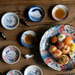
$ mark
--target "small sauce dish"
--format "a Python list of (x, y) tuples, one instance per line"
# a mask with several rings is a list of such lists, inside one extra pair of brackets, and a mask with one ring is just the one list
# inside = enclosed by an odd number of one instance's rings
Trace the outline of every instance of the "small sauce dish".
[(17, 27), (19, 23), (19, 19), (18, 15), (12, 12), (8, 12), (6, 13), (2, 16), (1, 21), (2, 26), (6, 29), (11, 30), (15, 29)]
[(31, 65), (27, 67), (24, 72), (24, 75), (43, 75), (43, 73), (41, 69), (42, 68), (37, 67), (39, 66), (33, 65)]
[(5, 75), (23, 75), (20, 71), (16, 70), (11, 70)]
[(57, 21), (63, 21), (68, 17), (69, 13), (68, 8), (64, 5), (56, 5), (52, 10), (52, 17)]
[(15, 46), (14, 46), (10, 45), (12, 46), (7, 46), (3, 51), (2, 53), (2, 57), (5, 62), (9, 64), (14, 64), (18, 62), (21, 56), (21, 53), (19, 49)]
[(33, 31), (30, 30), (26, 31), (22, 34), (21, 39), (21, 43), (26, 47), (31, 48), (35, 46), (38, 41), (38, 37), (36, 33)]
[(34, 6), (30, 8), (28, 12), (28, 16), (31, 21), (36, 22), (40, 22), (44, 19), (45, 15), (45, 12), (43, 8), (39, 6)]

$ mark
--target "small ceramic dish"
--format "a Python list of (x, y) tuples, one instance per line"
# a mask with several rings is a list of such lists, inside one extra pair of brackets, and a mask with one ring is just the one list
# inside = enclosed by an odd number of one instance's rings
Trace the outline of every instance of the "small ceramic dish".
[(35, 65), (30, 65), (32, 66), (28, 66), (24, 72), (24, 75), (43, 75), (43, 73), (41, 69), (37, 66)]
[(16, 28), (17, 27), (19, 23), (19, 18), (17, 14), (16, 16), (16, 14), (12, 12), (7, 12), (9, 13), (5, 13), (2, 17), (1, 21), (2, 25), (5, 29), (11, 30)]
[[(35, 46), (37, 44), (38, 40), (37, 34), (33, 31), (29, 30), (27, 31), (26, 31), (22, 34), (21, 39), (21, 43), (26, 47), (31, 48)], [(34, 41), (30, 44), (28, 44), (25, 40), (25, 39), (27, 35), (32, 35), (34, 37)], [(32, 39), (31, 36), (30, 38)]]
[(57, 21), (63, 21), (68, 17), (69, 13), (68, 8), (64, 5), (56, 5), (52, 10), (52, 17)]
[(8, 46), (3, 50), (2, 55), (2, 57), (5, 62), (9, 64), (14, 64), (19, 61), (19, 60), (21, 56), (20, 50), (15, 46)]
[(30, 8), (28, 12), (28, 16), (31, 21), (36, 22), (40, 22), (44, 19), (45, 15), (45, 12), (43, 8), (39, 6), (34, 6)]
[(20, 71), (16, 70), (11, 70), (5, 75), (23, 75)]

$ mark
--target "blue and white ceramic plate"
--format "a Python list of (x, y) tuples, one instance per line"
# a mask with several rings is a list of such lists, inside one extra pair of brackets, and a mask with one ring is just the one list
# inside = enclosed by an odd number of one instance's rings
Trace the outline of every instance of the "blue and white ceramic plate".
[(34, 6), (30, 8), (28, 12), (28, 16), (31, 21), (35, 22), (39, 22), (43, 20), (45, 16), (45, 12), (43, 8), (39, 6)]
[(11, 30), (16, 28), (18, 26), (19, 22), (19, 18), (16, 14), (12, 12), (7, 12), (9, 13), (5, 13), (2, 17), (1, 21), (2, 25), (5, 29)]
[(32, 66), (28, 66), (24, 72), (24, 75), (43, 75), (43, 73), (41, 69), (37, 66), (35, 65), (30, 65)]
[[(26, 31), (22, 34), (21, 39), (21, 43), (26, 47), (30, 48), (34, 47), (37, 43), (38, 41), (38, 37), (36, 33), (33, 31), (29, 30), (27, 31)], [(27, 44), (24, 39), (25, 39), (26, 36), (30, 34), (33, 35), (35, 39), (33, 43), (31, 44)]]
[(20, 50), (15, 46), (8, 46), (3, 50), (2, 55), (2, 57), (5, 62), (9, 64), (13, 64), (19, 61), (19, 60), (21, 56)]
[(23, 75), (20, 71), (16, 70), (11, 70), (5, 75)]
[[(75, 68), (75, 55), (72, 59), (71, 58), (67, 64), (61, 64), (55, 60), (54, 60), (49, 51), (50, 44), (51, 44), (50, 40), (53, 36), (57, 36), (62, 33), (62, 34), (66, 34), (64, 35), (71, 37), (74, 43), (75, 41), (75, 28), (71, 26), (67, 25), (58, 25), (56, 26), (55, 26), (46, 31), (41, 39), (40, 44), (40, 53), (43, 60), (49, 67), (55, 70), (60, 71), (64, 71), (71, 70)], [(74, 53), (75, 53), (75, 52), (74, 51)]]

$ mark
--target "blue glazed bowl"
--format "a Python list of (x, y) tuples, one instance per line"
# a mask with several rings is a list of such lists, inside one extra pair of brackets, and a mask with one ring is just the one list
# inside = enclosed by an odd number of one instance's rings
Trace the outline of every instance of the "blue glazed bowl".
[(9, 13), (5, 13), (2, 17), (1, 21), (2, 25), (5, 29), (11, 30), (16, 28), (18, 26), (19, 22), (19, 18), (16, 14), (12, 12), (7, 12)]
[(30, 8), (28, 12), (28, 16), (31, 21), (36, 22), (40, 22), (44, 19), (45, 15), (45, 12), (43, 8), (39, 6), (34, 6)]
[[(29, 30), (27, 31), (26, 31), (22, 34), (21, 39), (21, 43), (26, 47), (31, 48), (35, 46), (37, 44), (38, 40), (37, 34), (33, 31)], [(27, 44), (24, 39), (25, 39), (26, 36), (30, 34), (33, 35), (35, 39), (33, 43), (31, 44)]]

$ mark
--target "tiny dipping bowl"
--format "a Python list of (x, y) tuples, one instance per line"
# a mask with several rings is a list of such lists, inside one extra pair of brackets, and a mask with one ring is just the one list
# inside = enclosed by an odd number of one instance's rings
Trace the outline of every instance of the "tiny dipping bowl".
[(43, 75), (43, 73), (41, 69), (42, 68), (37, 67), (39, 66), (33, 65), (31, 65), (27, 67), (24, 72), (24, 75)]
[(2, 16), (1, 21), (2, 26), (6, 29), (11, 30), (15, 29), (19, 24), (19, 19), (18, 15), (12, 12), (8, 12), (6, 13)]
[[(37, 34), (33, 31), (31, 30), (27, 30), (29, 31), (25, 31), (22, 35), (21, 38), (21, 42), (23, 45), (24, 46), (30, 48), (34, 47), (37, 43), (38, 42), (38, 38)], [(25, 37), (28, 35), (32, 35), (34, 38), (34, 42), (33, 42), (30, 44), (29, 44), (25, 42)]]
[(5, 62), (9, 64), (14, 64), (18, 62), (20, 60), (21, 54), (20, 50), (15, 46), (14, 46), (10, 45), (12, 46), (8, 46), (3, 50), (2, 55), (2, 57)]
[(24, 75), (18, 70), (11, 70), (5, 75)]
[[(69, 14), (68, 8), (64, 5), (56, 5), (52, 10), (52, 17), (57, 21), (64, 21), (66, 18), (67, 20), (67, 18)], [(55, 14), (55, 13), (58, 9), (62, 9), (65, 13), (65, 14), (63, 18), (57, 18)], [(61, 14), (60, 13), (60, 15), (61, 15)]]
[(40, 22), (44, 19), (45, 15), (45, 12), (43, 8), (39, 6), (34, 6), (30, 8), (28, 12), (28, 16), (31, 21), (36, 22)]

